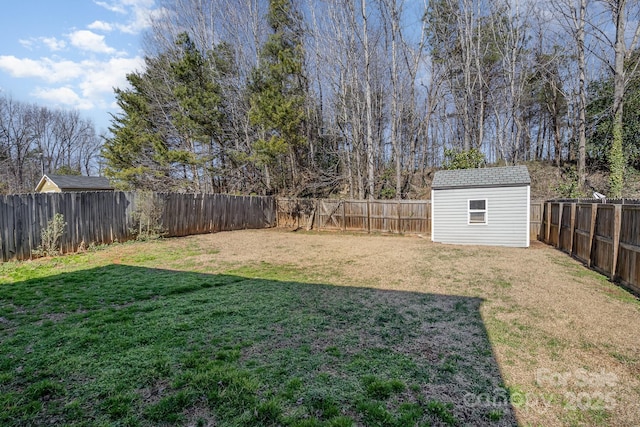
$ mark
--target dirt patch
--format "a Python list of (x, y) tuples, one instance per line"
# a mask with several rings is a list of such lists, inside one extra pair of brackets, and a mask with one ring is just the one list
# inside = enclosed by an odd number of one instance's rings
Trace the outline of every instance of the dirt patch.
[[(356, 234), (299, 232), (261, 230), (211, 234), (164, 241), (178, 253), (188, 253), (169, 267), (179, 269), (184, 265), (195, 265), (198, 270), (226, 273), (239, 265), (268, 265), (309, 273), (305, 280), (316, 283), (479, 298), (482, 319), (519, 422), (525, 425), (639, 425), (640, 418), (640, 304), (626, 293), (561, 252), (537, 242), (527, 249), (433, 244), (426, 238)], [(124, 247), (109, 255), (125, 263), (137, 250)], [(470, 405), (491, 405), (491, 396), (470, 396)], [(425, 342), (425, 351), (432, 351), (436, 343)]]

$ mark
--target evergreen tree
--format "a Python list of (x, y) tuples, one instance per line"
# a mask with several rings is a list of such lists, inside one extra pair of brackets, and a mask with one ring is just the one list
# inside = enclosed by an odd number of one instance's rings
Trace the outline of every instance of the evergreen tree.
[(154, 58), (146, 58), (145, 72), (128, 74), (130, 89), (116, 89), (116, 100), (123, 113), (113, 117), (111, 131), (112, 137), (106, 140), (103, 152), (107, 165), (105, 173), (119, 182), (121, 187), (166, 190), (209, 191), (220, 186), (215, 182), (221, 174), (218, 168), (226, 151), (216, 147), (224, 143), (221, 129), (224, 119), (221, 88), (218, 82), (219, 74), (226, 71), (217, 51), (203, 55), (195, 46), (187, 34), (179, 34), (173, 51), (163, 53)]
[(450, 170), (480, 168), (486, 164), (486, 160), (484, 154), (479, 150), (473, 147), (471, 150), (465, 151), (458, 151), (451, 149), (444, 149), (444, 158), (443, 168)]
[(272, 32), (260, 51), (260, 64), (253, 72), (250, 90), (250, 122), (259, 129), (259, 137), (253, 147), (256, 161), (265, 168), (266, 186), (269, 191), (299, 191), (301, 180), (299, 174), (299, 161), (308, 143), (304, 135), (305, 117), (305, 103), (306, 99), (304, 86), (302, 33), (299, 26), (300, 17), (293, 9), (291, 0), (271, 0), (269, 5), (268, 22)]
[(102, 151), (102, 155), (106, 162), (105, 175), (111, 178), (120, 189), (160, 189), (159, 182), (166, 182), (169, 172), (159, 167), (161, 163), (157, 159), (157, 154), (165, 151), (161, 135), (155, 128), (153, 121), (152, 103), (145, 84), (149, 74), (132, 73), (126, 76), (131, 88), (127, 89), (115, 89), (116, 101), (122, 112), (117, 115), (112, 115), (111, 137), (106, 139)]
[(197, 50), (187, 33), (179, 34), (176, 44), (179, 48), (180, 56), (170, 66), (172, 80), (172, 92), (176, 102), (171, 110), (172, 122), (175, 128), (179, 145), (170, 154), (169, 160), (187, 165), (191, 170), (191, 176), (195, 185), (195, 190), (202, 191), (200, 183), (210, 176), (215, 168), (214, 155), (216, 142), (220, 143), (218, 139), (221, 134), (221, 124), (223, 117), (221, 106), (222, 97), (220, 85), (217, 80), (215, 63), (212, 59), (216, 57), (216, 52), (211, 52), (208, 59)]

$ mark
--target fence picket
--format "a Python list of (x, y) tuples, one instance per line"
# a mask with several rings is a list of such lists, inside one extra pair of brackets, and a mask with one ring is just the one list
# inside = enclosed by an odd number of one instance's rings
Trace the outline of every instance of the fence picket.
[[(542, 226), (548, 231), (539, 238), (546, 243), (566, 251), (589, 267), (623, 284), (635, 292), (640, 294), (640, 205), (629, 200), (622, 200), (615, 203), (590, 200), (578, 201), (563, 200), (546, 202), (545, 215)], [(572, 236), (557, 239), (552, 230), (557, 229), (559, 233), (561, 229), (570, 231)], [(572, 214), (563, 219), (563, 205), (570, 205)], [(566, 221), (570, 221), (569, 225), (561, 224)]]
[(270, 203), (276, 203), (277, 224), (282, 227), (311, 228), (330, 230), (402, 233), (431, 234), (431, 212), (429, 200), (346, 200), (324, 199), (290, 199), (280, 198)]
[[(40, 244), (41, 233), (56, 213), (61, 213), (67, 225), (59, 246), (65, 252), (76, 251), (81, 245), (104, 244), (135, 238), (134, 215), (141, 196), (135, 192), (82, 192), (78, 193), (58, 193), (11, 195), (0, 196), (0, 261), (29, 259)], [(238, 196), (215, 194), (199, 194), (155, 193), (151, 196), (163, 202), (161, 220), (167, 236), (181, 236), (227, 230), (271, 227), (275, 225), (276, 207), (275, 200), (270, 197)]]

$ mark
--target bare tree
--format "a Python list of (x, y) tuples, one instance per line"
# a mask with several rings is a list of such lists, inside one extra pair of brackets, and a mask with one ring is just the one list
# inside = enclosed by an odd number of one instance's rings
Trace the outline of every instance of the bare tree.
[[(611, 13), (615, 27), (615, 39), (613, 43), (614, 57), (613, 64), (609, 63), (612, 70), (614, 85), (613, 108), (613, 121), (611, 151), (609, 155), (610, 173), (610, 186), (611, 196), (615, 198), (621, 197), (624, 181), (625, 158), (623, 151), (623, 114), (625, 89), (628, 82), (628, 75), (625, 62), (631, 59), (632, 52), (637, 49), (640, 33), (640, 23), (636, 20), (631, 41), (626, 40), (627, 25), (631, 23), (627, 21), (627, 14), (633, 14), (637, 19), (639, 15), (638, 2), (633, 0), (605, 0), (604, 2)], [(630, 74), (634, 73), (638, 66), (638, 61), (634, 64), (630, 64)], [(633, 9), (628, 12), (627, 8)]]
[(458, 149), (466, 150), (483, 147), (484, 141), (485, 122), (487, 115), (487, 98), (490, 86), (491, 72), (495, 58), (493, 50), (495, 46), (491, 38), (491, 8), (481, 0), (439, 0), (430, 3), (427, 15), (429, 23), (431, 57), (442, 69), (441, 73), (447, 78), (448, 100), (456, 113), (452, 116), (449, 112), (449, 119), (455, 118), (454, 135), (453, 142)]
[(91, 121), (81, 118), (78, 113), (73, 111), (53, 110), (35, 105), (23, 103), (7, 97), (0, 97), (0, 190), (15, 193), (32, 191), (43, 173), (59, 172), (61, 167), (66, 166), (64, 170), (82, 172), (89, 174), (95, 167), (100, 144)]
[(570, 36), (572, 42), (567, 46), (567, 50), (574, 52), (577, 69), (576, 83), (577, 105), (575, 105), (576, 117), (576, 136), (578, 143), (577, 169), (578, 177), (578, 184), (580, 188), (584, 187), (586, 175), (586, 125), (587, 91), (586, 71), (587, 63), (586, 31), (587, 25), (587, 13), (589, 6), (589, 0), (552, 0), (550, 4), (557, 17), (560, 28)]
[(3, 141), (1, 145), (5, 147), (7, 158), (5, 161), (5, 168), (3, 168), (6, 172), (4, 179), (10, 192), (21, 192), (28, 188), (29, 183), (27, 180), (29, 153), (32, 148), (32, 143), (34, 139), (32, 123), (33, 123), (33, 107), (16, 101), (11, 98), (6, 98), (2, 97), (0, 100), (0, 139)]
[(367, 0), (361, 0), (362, 38), (364, 61), (365, 99), (366, 137), (367, 171), (368, 197), (371, 199), (375, 198), (375, 162), (374, 157), (373, 124), (373, 96), (371, 63), (372, 59), (372, 49), (369, 40), (369, 17), (367, 13)]
[(492, 38), (492, 48), (497, 54), (497, 61), (494, 65), (496, 76), (491, 80), (496, 84), (490, 91), (496, 123), (495, 137), (501, 152), (501, 157), (507, 162), (513, 164), (517, 163), (525, 157), (525, 141), (528, 137), (525, 133), (525, 121), (523, 115), (523, 104), (527, 83), (530, 79), (532, 64), (528, 54), (530, 50), (528, 44), (531, 35), (529, 31), (531, 25), (528, 18), (532, 15), (532, 4), (528, 2), (517, 1), (498, 1), (493, 3), (493, 12), (488, 19)]

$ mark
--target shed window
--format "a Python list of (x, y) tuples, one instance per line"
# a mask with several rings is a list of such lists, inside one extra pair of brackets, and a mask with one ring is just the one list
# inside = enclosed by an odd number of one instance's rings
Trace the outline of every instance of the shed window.
[(468, 224), (487, 224), (487, 199), (478, 199), (474, 200), (468, 200)]

